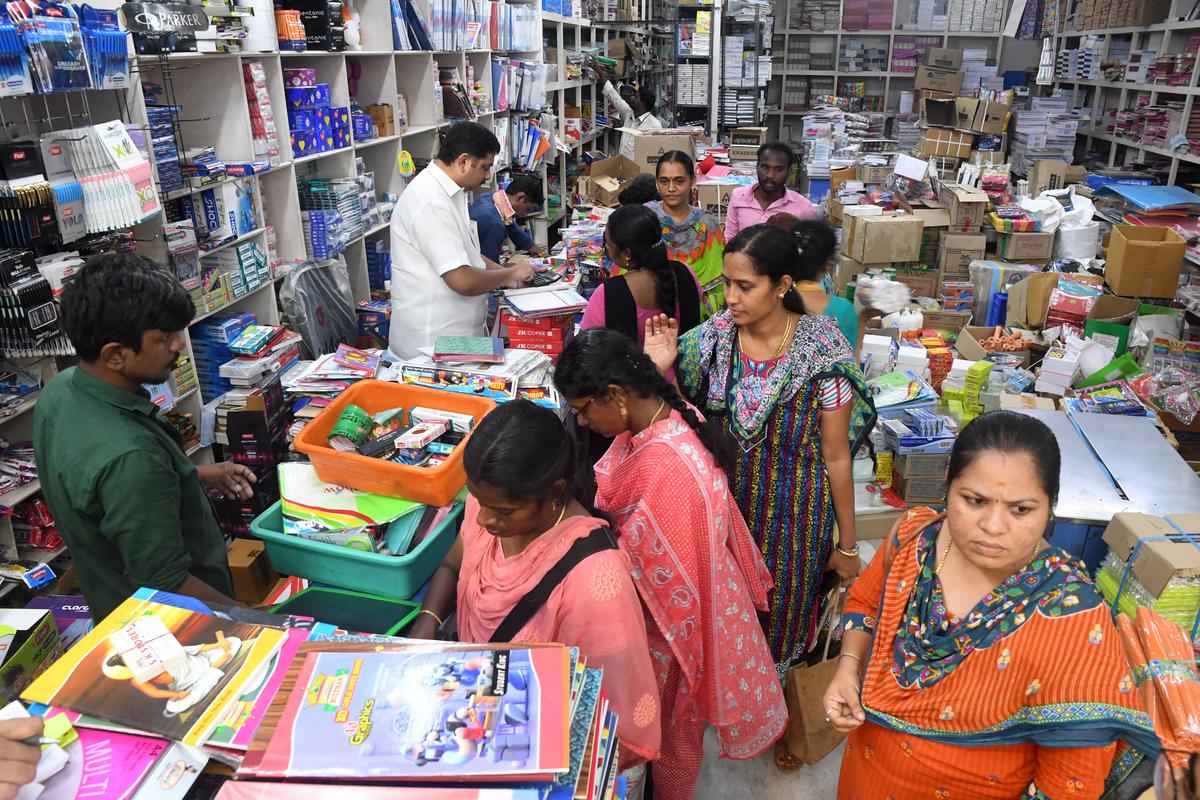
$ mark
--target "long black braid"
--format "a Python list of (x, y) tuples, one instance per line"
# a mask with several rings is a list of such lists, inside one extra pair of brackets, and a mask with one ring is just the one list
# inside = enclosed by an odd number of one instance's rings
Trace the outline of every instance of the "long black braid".
[(732, 443), (717, 418), (703, 420), (670, 383), (660, 374), (652, 361), (635, 341), (620, 332), (603, 328), (592, 328), (579, 333), (562, 353), (555, 371), (555, 385), (563, 396), (571, 400), (589, 397), (602, 398), (614, 384), (641, 396), (658, 398), (680, 414), (727, 475), (732, 474), (733, 454)]
[(662, 239), (661, 224), (656, 214), (645, 206), (633, 205), (620, 207), (610, 216), (606, 229), (608, 235), (618, 250), (629, 250), (631, 262), (627, 269), (644, 269), (650, 272), (654, 280), (658, 304), (662, 312), (673, 318), (677, 316), (678, 289), (675, 272), (671, 266), (666, 247)]

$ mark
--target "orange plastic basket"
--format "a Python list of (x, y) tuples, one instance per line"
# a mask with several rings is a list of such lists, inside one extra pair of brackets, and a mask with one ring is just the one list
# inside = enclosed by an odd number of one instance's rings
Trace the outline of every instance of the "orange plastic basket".
[(335, 423), (347, 405), (357, 405), (372, 414), (398, 407), (404, 407), (406, 421), (410, 409), (416, 406), (470, 414), (478, 421), (496, 406), (491, 400), (410, 385), (366, 379), (350, 386), (302, 430), (294, 442), (296, 450), (308, 455), (318, 476), (324, 481), (364, 491), (407, 499), (428, 505), (439, 506), (449, 503), (465, 485), (463, 454), (465, 443), (459, 445), (442, 465), (433, 468), (417, 467), (335, 450), (326, 442)]

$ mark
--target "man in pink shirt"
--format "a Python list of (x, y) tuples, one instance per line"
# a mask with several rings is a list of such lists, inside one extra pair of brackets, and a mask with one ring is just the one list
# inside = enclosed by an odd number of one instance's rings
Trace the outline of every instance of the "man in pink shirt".
[(788, 213), (799, 219), (820, 218), (824, 215), (814, 204), (797, 192), (786, 187), (786, 182), (796, 158), (790, 146), (782, 142), (762, 144), (757, 153), (757, 183), (747, 187), (740, 187), (731, 193), (724, 230), (726, 242), (732, 240), (740, 231), (753, 225), (767, 222), (769, 218), (779, 213)]

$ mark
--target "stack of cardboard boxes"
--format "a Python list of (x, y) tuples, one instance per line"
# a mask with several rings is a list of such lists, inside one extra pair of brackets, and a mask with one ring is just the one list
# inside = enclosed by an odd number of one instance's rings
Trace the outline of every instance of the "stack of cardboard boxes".
[(918, 150), (920, 155), (936, 160), (941, 176), (952, 180), (960, 163), (969, 159), (974, 162), (1003, 163), (1007, 146), (1006, 130), (1011, 106), (973, 97), (958, 97), (963, 85), (963, 51), (949, 48), (933, 48), (927, 51), (924, 65), (918, 68), (915, 84), (921, 121), (921, 138)]

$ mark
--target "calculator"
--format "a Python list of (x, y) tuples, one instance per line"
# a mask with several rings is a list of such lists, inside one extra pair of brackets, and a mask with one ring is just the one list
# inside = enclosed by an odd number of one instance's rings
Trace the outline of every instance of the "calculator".
[(559, 281), (562, 277), (557, 273), (549, 270), (545, 271), (535, 272), (527, 282), (527, 285), (533, 287), (544, 287)]

